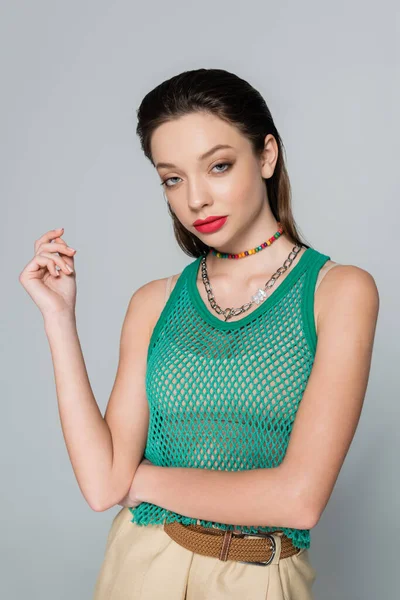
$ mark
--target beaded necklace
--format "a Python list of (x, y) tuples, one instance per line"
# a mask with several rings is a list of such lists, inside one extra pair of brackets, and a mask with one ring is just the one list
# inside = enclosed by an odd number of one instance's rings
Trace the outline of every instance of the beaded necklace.
[(210, 253), (219, 258), (238, 259), (246, 257), (246, 256), (254, 254), (260, 251), (269, 246), (277, 239), (282, 235), (283, 229), (280, 222), (277, 223), (279, 227), (276, 233), (270, 238), (258, 246), (246, 251), (241, 252), (237, 254), (222, 253), (218, 252), (215, 248), (210, 247)]

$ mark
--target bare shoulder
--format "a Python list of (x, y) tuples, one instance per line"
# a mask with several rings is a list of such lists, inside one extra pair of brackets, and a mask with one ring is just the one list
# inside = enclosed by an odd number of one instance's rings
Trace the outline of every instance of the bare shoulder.
[(177, 273), (170, 276), (149, 281), (138, 288), (133, 294), (130, 299), (126, 316), (127, 320), (135, 320), (140, 313), (140, 318), (145, 319), (149, 329), (150, 334), (162, 311), (165, 304), (166, 298), (168, 291), (167, 287), (169, 284), (169, 294), (171, 293), (181, 273)]
[(332, 261), (328, 260), (321, 269), (327, 270), (318, 288), (315, 293), (315, 301), (317, 332), (321, 325), (322, 321), (328, 318), (336, 310), (340, 310), (369, 312), (372, 319), (376, 318), (379, 308), (379, 292), (374, 278), (371, 273), (355, 265), (339, 264)]
[(321, 270), (329, 267), (335, 265), (335, 268), (330, 268), (324, 277), (316, 293), (320, 292), (321, 298), (325, 298), (333, 293), (341, 295), (347, 290), (356, 291), (370, 295), (378, 295), (378, 291), (375, 280), (371, 273), (360, 267), (353, 265), (341, 264), (328, 260), (324, 265)]

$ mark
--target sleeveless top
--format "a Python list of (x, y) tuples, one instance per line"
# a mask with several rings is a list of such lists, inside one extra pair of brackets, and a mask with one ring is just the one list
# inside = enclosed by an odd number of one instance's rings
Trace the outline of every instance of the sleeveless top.
[[(309, 246), (294, 262), (283, 280), (262, 303), (245, 316), (232, 321), (223, 321), (207, 308), (196, 285), (201, 257), (196, 258), (184, 268), (166, 302), (151, 335), (147, 355), (146, 390), (149, 407), (149, 426), (144, 456), (155, 465), (235, 471), (277, 467), (284, 459), (297, 410), (302, 398), (313, 365), (317, 340), (314, 316), (314, 292), (321, 279), (322, 267), (331, 258)], [(268, 526), (228, 524), (197, 519), (176, 513), (144, 501), (130, 510), (137, 525), (161, 524), (174, 521), (231, 530), (239, 528), (245, 533), (283, 531), (298, 548), (308, 548), (310, 544), (310, 530), (288, 528), (279, 523), (272, 523)], [(167, 295), (171, 281), (171, 276), (167, 281)]]

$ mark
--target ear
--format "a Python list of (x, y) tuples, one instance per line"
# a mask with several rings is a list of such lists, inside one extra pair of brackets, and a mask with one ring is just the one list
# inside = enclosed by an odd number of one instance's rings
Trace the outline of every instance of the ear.
[(260, 159), (261, 173), (263, 178), (266, 179), (270, 178), (273, 175), (278, 157), (279, 150), (277, 142), (275, 138), (272, 134), (268, 134), (265, 138), (264, 143), (264, 148), (261, 154)]

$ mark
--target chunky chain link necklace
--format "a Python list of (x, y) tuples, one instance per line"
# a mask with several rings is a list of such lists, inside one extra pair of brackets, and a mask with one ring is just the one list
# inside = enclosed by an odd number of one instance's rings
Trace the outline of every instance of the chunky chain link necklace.
[(265, 300), (268, 295), (265, 291), (270, 289), (275, 283), (278, 278), (288, 269), (303, 246), (302, 245), (296, 244), (284, 262), (266, 283), (263, 289), (259, 288), (256, 293), (256, 294), (251, 297), (251, 301), (243, 305), (239, 308), (229, 308), (222, 309), (216, 302), (208, 276), (206, 262), (206, 254), (202, 257), (201, 262), (202, 278), (207, 294), (208, 300), (211, 306), (218, 314), (223, 315), (226, 321), (231, 318), (249, 310), (253, 304), (259, 304)]

